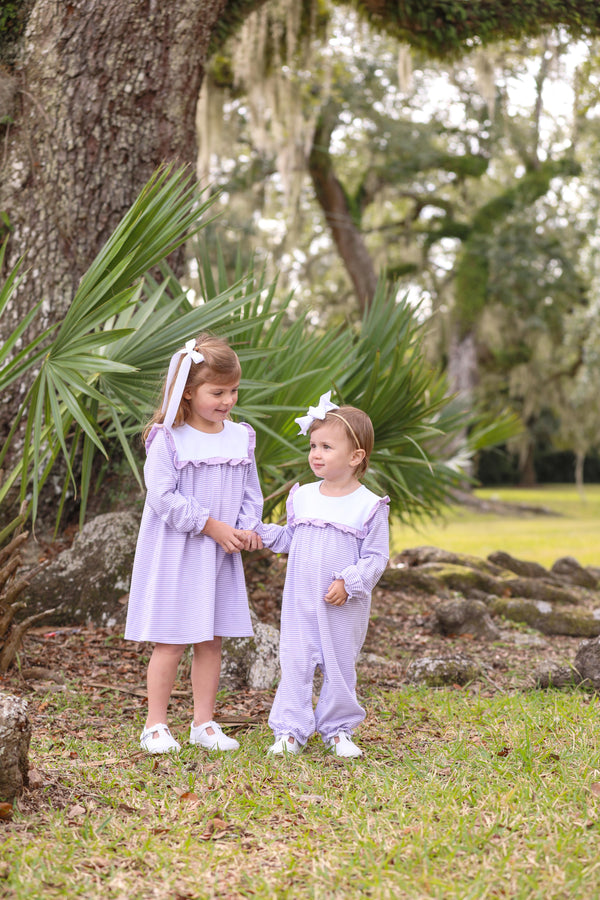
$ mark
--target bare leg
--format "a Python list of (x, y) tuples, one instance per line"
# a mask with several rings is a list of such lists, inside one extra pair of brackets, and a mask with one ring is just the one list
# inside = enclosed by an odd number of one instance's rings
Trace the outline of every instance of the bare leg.
[[(194, 648), (191, 675), (194, 704), (194, 725), (201, 725), (213, 718), (219, 682), (221, 663), (221, 649), (222, 641), (221, 637), (216, 637), (211, 640), (194, 644)], [(213, 734), (214, 730), (210, 727), (206, 733)]]
[(146, 727), (150, 727), (155, 724), (162, 723), (167, 724), (167, 711), (171, 693), (175, 680), (179, 663), (185, 649), (185, 645), (162, 644), (156, 643), (148, 666), (147, 677), (148, 703), (148, 710), (146, 722)]

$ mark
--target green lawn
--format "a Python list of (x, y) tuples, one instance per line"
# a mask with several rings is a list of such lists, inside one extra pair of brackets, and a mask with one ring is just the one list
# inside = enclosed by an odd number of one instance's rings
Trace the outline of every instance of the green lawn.
[[(240, 752), (212, 757), (186, 744), (178, 757), (150, 758), (138, 751), (136, 738), (141, 723), (121, 695), (104, 693), (111, 717), (74, 685), (68, 692), (39, 699), (47, 717), (47, 728), (36, 732), (30, 759), (45, 780), (33, 809), (30, 803), (9, 822), (0, 821), (0, 893), (7, 900), (49, 900), (80, 897), (90, 900), (350, 900), (367, 897), (377, 900), (493, 900), (563, 900), (598, 897), (600, 829), (600, 734), (597, 698), (581, 693), (538, 692), (485, 696), (466, 690), (405, 689), (367, 694), (368, 717), (359, 734), (367, 756), (361, 761), (341, 761), (328, 756), (319, 740), (312, 740), (301, 757), (269, 759), (264, 755), (271, 738), (266, 725), (239, 732)], [(173, 721), (175, 734), (183, 734), (188, 721)]]
[(531, 489), (509, 488), (481, 489), (475, 493), (482, 498), (491, 498), (507, 502), (546, 507), (561, 514), (559, 516), (505, 515), (481, 514), (465, 508), (448, 509), (444, 521), (428, 523), (418, 530), (395, 524), (392, 530), (392, 550), (396, 553), (405, 548), (421, 545), (433, 545), (449, 550), (471, 553), (483, 557), (494, 551), (501, 550), (523, 559), (533, 560), (549, 567), (561, 556), (573, 556), (583, 565), (600, 565), (600, 485), (586, 486), (583, 498), (579, 495), (574, 485), (553, 485)]

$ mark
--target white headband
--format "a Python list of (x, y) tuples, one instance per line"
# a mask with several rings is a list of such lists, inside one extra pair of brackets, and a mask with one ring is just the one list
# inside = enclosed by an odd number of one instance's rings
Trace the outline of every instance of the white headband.
[[(168, 427), (172, 426), (178, 411), (189, 373), (192, 362), (199, 363), (204, 362), (204, 356), (199, 352), (195, 350), (195, 338), (186, 342), (185, 347), (173, 354), (170, 362), (162, 407), (161, 411), (164, 415), (163, 424)], [(179, 367), (172, 391), (171, 387), (180, 358), (183, 353), (184, 357)]]
[(300, 426), (300, 434), (306, 435), (311, 425), (316, 419), (323, 420), (329, 411), (340, 408), (337, 405), (331, 402), (331, 390), (325, 394), (321, 395), (318, 406), (316, 407), (309, 407), (307, 414), (294, 420)]

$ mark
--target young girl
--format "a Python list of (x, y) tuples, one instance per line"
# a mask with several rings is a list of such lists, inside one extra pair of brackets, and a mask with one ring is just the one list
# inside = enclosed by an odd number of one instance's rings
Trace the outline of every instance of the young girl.
[(193, 644), (192, 681), (194, 712), (189, 741), (208, 749), (231, 750), (240, 746), (212, 720), (220, 673), (222, 636), (252, 636), (252, 631), (240, 550), (259, 547), (258, 538), (245, 530), (254, 528), (262, 516), (262, 497), (254, 459), (255, 433), (248, 424), (231, 422), (229, 413), (237, 401), (241, 367), (237, 356), (224, 340), (204, 333), (173, 355), (165, 383), (162, 404), (143, 433), (147, 453), (144, 474), (147, 492), (133, 569), (125, 635), (129, 640), (155, 642), (147, 672), (148, 714), (139, 744), (151, 754), (180, 750), (167, 725), (167, 708), (180, 660), (187, 644)]
[[(374, 441), (372, 423), (365, 413), (351, 406), (338, 407), (330, 401), (331, 392), (322, 396), (318, 408), (309, 407), (308, 415), (297, 419), (302, 434), (310, 433), (309, 465), (319, 481), (292, 488), (287, 503), (287, 526), (259, 525), (257, 531), (264, 544), (275, 552), (289, 552), (282, 606), (280, 652), (282, 675), (268, 722), (276, 737), (269, 754), (298, 753), (316, 729), (335, 756), (358, 757), (363, 753), (350, 737), (366, 714), (357, 700), (355, 664), (367, 632), (372, 590), (385, 568), (389, 557), (388, 498), (376, 496), (358, 481), (366, 470)], [(312, 704), (313, 680), (317, 665), (325, 678), (315, 710)]]

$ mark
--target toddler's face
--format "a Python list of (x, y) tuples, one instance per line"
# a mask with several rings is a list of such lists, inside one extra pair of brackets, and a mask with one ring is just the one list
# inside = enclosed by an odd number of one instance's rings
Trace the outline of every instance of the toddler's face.
[(348, 434), (347, 429), (342, 422), (327, 422), (312, 429), (310, 436), (309, 464), (314, 474), (328, 482), (337, 483), (344, 481), (353, 476), (362, 456), (361, 452), (356, 450), (354, 443)]
[(237, 381), (229, 384), (222, 384), (214, 382), (205, 382), (184, 392), (184, 397), (190, 401), (190, 415), (185, 422), (198, 430), (210, 433), (215, 433), (222, 430), (224, 421), (237, 401), (239, 385)]

